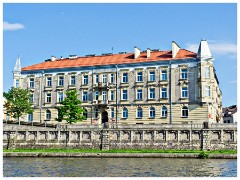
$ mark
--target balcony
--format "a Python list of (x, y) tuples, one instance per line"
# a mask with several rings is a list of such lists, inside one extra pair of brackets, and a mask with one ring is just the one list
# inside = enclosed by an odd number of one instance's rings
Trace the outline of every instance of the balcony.
[(68, 89), (76, 89), (76, 85), (75, 84), (73, 85), (68, 85)]
[(94, 100), (93, 103), (93, 105), (108, 105), (109, 103), (109, 101), (107, 100)]
[(109, 83), (107, 82), (97, 82), (99, 83), (95, 83), (93, 88), (104, 89), (109, 89)]

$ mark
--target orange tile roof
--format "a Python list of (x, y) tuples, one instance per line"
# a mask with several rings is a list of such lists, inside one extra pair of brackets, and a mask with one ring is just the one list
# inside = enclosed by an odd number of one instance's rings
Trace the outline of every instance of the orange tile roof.
[[(67, 59), (69, 58), (62, 59), (58, 59), (54, 61), (49, 61), (25, 67), (22, 68), (22, 71), (34, 70), (55, 69), (63, 68), (78, 67), (90, 66), (103, 65), (123, 64), (127, 64), (143, 62), (150, 62), (166, 60), (171, 60), (172, 58), (172, 51), (152, 51), (151, 54), (150, 58), (147, 58), (147, 56), (146, 52), (141, 52), (139, 57), (136, 59), (134, 59), (134, 55), (133, 53), (121, 54), (116, 54), (104, 56), (84, 57), (79, 57), (75, 59)], [(196, 58), (197, 54), (193, 52), (184, 49), (180, 49), (177, 55), (174, 59), (179, 59)]]

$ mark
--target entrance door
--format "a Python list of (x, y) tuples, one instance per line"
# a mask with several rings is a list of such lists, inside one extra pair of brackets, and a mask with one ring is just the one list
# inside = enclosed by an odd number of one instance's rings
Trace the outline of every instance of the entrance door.
[(102, 123), (108, 122), (108, 115), (107, 111), (103, 111), (105, 112), (102, 112)]

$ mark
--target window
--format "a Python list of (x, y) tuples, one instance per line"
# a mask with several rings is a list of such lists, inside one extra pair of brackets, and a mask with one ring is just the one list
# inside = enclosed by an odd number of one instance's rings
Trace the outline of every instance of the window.
[(201, 76), (201, 67), (198, 67), (198, 78), (202, 77)]
[(181, 79), (187, 79), (187, 69), (185, 68), (183, 69), (181, 69)]
[(114, 118), (114, 108), (111, 108), (111, 118)]
[(138, 72), (137, 75), (137, 82), (142, 82), (143, 80), (143, 73), (142, 72)]
[(150, 88), (149, 91), (149, 99), (154, 99), (155, 97), (155, 89), (154, 88)]
[(47, 85), (46, 83), (47, 87), (51, 87), (52, 85), (52, 77), (47, 77)]
[(155, 81), (155, 71), (150, 71), (149, 74), (149, 81)]
[(64, 86), (64, 78), (65, 77), (61, 76), (59, 78), (58, 86)]
[(143, 116), (142, 108), (138, 108), (137, 111), (137, 118), (142, 118)]
[(34, 101), (34, 95), (32, 94), (30, 94), (29, 101), (31, 103), (35, 102)]
[(167, 117), (167, 109), (164, 105), (162, 108), (161, 116), (163, 117)]
[(106, 91), (102, 91), (102, 100), (105, 100), (103, 101), (107, 100), (107, 92)]
[(51, 93), (46, 93), (46, 103), (51, 103)]
[(206, 85), (205, 88), (205, 96), (210, 97), (210, 86)]
[(99, 96), (99, 92), (97, 90), (95, 93), (95, 99), (98, 100)]
[(88, 93), (89, 92), (85, 91), (84, 90), (82, 98), (83, 102), (89, 101), (88, 100)]
[(94, 118), (98, 118), (98, 108), (95, 108), (94, 117)]
[(161, 91), (161, 98), (167, 98), (167, 88), (162, 88)]
[(122, 90), (122, 100), (127, 100), (128, 98), (128, 90)]
[(114, 83), (114, 74), (111, 74), (111, 79), (110, 77), (111, 83)]
[(206, 78), (210, 78), (210, 67), (204, 67), (204, 77)]
[(48, 108), (46, 111), (46, 120), (50, 120), (51, 118), (51, 112)]
[(99, 76), (100, 75), (96, 74), (96, 80), (95, 78), (97, 84), (99, 81)]
[(161, 80), (166, 81), (167, 79), (167, 70), (162, 70), (161, 73)]
[(58, 92), (58, 102), (62, 102), (63, 100), (63, 92)]
[(124, 106), (122, 113), (122, 118), (128, 118), (128, 109), (125, 107)]
[(29, 81), (29, 86), (30, 88), (34, 88), (34, 78), (30, 78)]
[(188, 96), (188, 87), (182, 87), (182, 94), (181, 92), (182, 98), (187, 98)]
[(128, 73), (123, 73), (122, 80), (123, 83), (127, 83), (128, 81)]
[(183, 106), (182, 111), (182, 117), (188, 117), (188, 107), (187, 106)]
[(198, 97), (201, 97), (201, 86), (198, 86)]
[(32, 122), (33, 120), (33, 114), (28, 114), (28, 122)]
[(103, 74), (102, 77), (102, 82), (105, 83), (107, 82), (107, 74)]
[(155, 118), (155, 108), (153, 107), (151, 107), (149, 111), (149, 117), (151, 118)]
[(71, 76), (71, 85), (75, 85), (76, 83), (76, 76)]
[(137, 89), (137, 98), (136, 96), (137, 100), (142, 100), (142, 89)]
[(15, 83), (16, 88), (19, 87), (19, 79), (16, 79), (16, 85)]
[(110, 94), (110, 98), (113, 102), (114, 98), (114, 91), (111, 91)]
[(88, 84), (88, 75), (84, 75), (83, 78), (83, 84), (86, 85)]

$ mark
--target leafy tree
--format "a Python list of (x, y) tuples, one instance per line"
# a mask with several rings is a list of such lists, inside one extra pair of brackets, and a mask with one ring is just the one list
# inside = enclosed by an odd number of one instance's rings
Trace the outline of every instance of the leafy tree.
[(6, 108), (7, 114), (17, 119), (19, 122), (20, 123), (19, 119), (22, 115), (27, 113), (29, 114), (33, 112), (33, 108), (31, 107), (31, 103), (29, 102), (30, 96), (29, 90), (27, 90), (19, 88), (12, 87), (8, 92), (4, 92), (3, 95), (6, 99), (6, 100), (4, 103), (4, 107)]
[(58, 107), (58, 117), (56, 120), (60, 122), (63, 120), (65, 120), (70, 124), (78, 122), (76, 121), (81, 121), (85, 118), (83, 114), (85, 111), (81, 106), (80, 108), (81, 102), (77, 97), (77, 91), (75, 90), (67, 90), (66, 93), (66, 98), (61, 102), (59, 103), (63, 106)]

